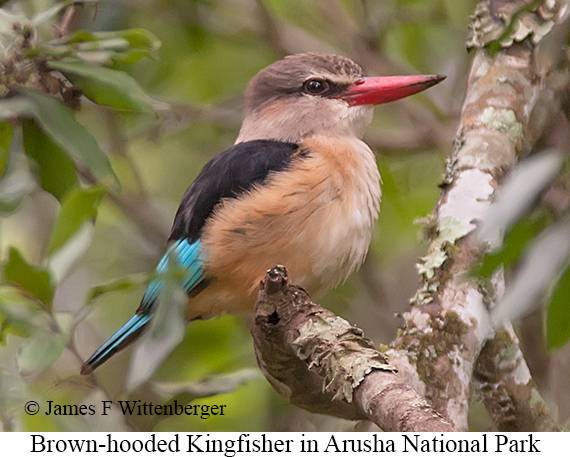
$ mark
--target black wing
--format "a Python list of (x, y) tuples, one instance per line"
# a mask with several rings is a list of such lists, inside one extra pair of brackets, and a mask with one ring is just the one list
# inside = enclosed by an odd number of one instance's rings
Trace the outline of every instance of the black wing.
[(204, 166), (200, 173), (184, 194), (173, 224), (169, 241), (187, 238), (191, 242), (198, 240), (205, 223), (217, 204), (224, 198), (235, 198), (255, 185), (263, 182), (271, 172), (277, 172), (287, 168), (298, 148), (298, 144), (268, 140), (256, 140), (237, 144), (221, 153)]

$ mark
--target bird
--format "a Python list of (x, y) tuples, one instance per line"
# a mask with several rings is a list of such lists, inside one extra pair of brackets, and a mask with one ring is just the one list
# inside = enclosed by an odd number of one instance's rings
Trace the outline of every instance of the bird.
[(235, 144), (219, 154), (206, 164), (184, 194), (174, 219), (167, 250), (146, 290), (134, 315), (83, 364), (81, 374), (89, 374), (113, 355), (128, 346), (144, 333), (160, 303), (165, 271), (174, 266), (184, 272), (180, 280), (188, 298), (185, 314), (187, 321), (210, 318), (223, 313), (253, 312), (256, 291), (267, 270), (277, 265), (286, 265), (291, 283), (301, 286), (316, 300), (341, 283), (363, 263), (370, 244), (374, 225), (378, 217), (381, 194), (381, 180), (374, 153), (362, 139), (366, 127), (372, 120), (373, 106), (397, 100), (424, 90), (442, 81), (446, 76), (427, 75), (364, 77), (361, 67), (348, 57), (319, 53), (304, 53), (286, 56), (258, 72), (247, 85), (244, 96), (244, 119)]

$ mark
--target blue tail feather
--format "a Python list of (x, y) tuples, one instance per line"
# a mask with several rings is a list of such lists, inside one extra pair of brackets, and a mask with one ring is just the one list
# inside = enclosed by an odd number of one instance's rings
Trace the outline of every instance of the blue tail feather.
[(202, 279), (203, 263), (200, 240), (192, 243), (185, 239), (179, 240), (172, 244), (157, 266), (155, 278), (149, 283), (136, 314), (106, 341), (84, 364), (81, 370), (81, 374), (88, 374), (115, 354), (136, 340), (145, 331), (153, 316), (155, 307), (159, 301), (159, 296), (164, 284), (164, 275), (168, 271), (170, 260), (174, 258), (177, 262), (176, 268), (184, 269), (183, 287), (189, 294), (193, 288), (200, 283)]
[(116, 332), (84, 363), (81, 370), (81, 374), (85, 375), (90, 373), (107, 360), (122, 349), (126, 347), (140, 336), (145, 330), (147, 325), (150, 321), (151, 315), (136, 314)]
[(173, 256), (178, 262), (178, 268), (184, 269), (186, 272), (183, 282), (183, 286), (187, 293), (200, 282), (203, 266), (203, 261), (201, 257), (201, 242), (197, 241), (191, 244), (186, 239), (176, 241), (162, 258), (156, 270), (156, 277), (151, 281), (144, 294), (139, 311), (147, 311), (156, 300), (164, 284), (164, 275), (169, 267), (169, 259)]

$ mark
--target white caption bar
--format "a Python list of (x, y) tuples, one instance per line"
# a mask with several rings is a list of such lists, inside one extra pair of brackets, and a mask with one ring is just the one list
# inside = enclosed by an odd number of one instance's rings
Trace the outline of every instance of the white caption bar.
[(68, 456), (77, 455), (115, 455), (129, 456), (177, 454), (184, 455), (232, 457), (268, 455), (276, 456), (308, 454), (314, 455), (381, 454), (401, 456), (424, 454), (475, 456), (522, 454), (570, 455), (570, 433), (338, 433), (321, 432), (317, 433), (154, 433), (21, 433), (0, 433), (0, 446), (3, 455), (25, 456), (30, 455)]

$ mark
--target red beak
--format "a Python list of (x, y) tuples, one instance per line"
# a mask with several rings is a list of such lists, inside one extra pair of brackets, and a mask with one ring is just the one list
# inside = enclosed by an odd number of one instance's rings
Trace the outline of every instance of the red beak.
[(415, 75), (413, 76), (366, 77), (348, 87), (339, 97), (347, 102), (349, 106), (362, 105), (375, 105), (394, 101), (422, 91), (441, 82), (447, 76), (435, 75)]

